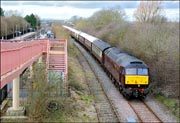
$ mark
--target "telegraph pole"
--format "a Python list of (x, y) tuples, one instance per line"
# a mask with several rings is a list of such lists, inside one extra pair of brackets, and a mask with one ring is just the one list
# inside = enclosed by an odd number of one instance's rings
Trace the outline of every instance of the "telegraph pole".
[(17, 24), (16, 26), (16, 38), (17, 36)]
[(13, 40), (14, 38), (14, 32), (15, 34), (14, 27), (14, 23), (13, 26)]
[(21, 34), (24, 34), (24, 23), (23, 26), (23, 32), (22, 30), (23, 33)]
[(7, 39), (7, 23), (6, 25), (6, 41)]

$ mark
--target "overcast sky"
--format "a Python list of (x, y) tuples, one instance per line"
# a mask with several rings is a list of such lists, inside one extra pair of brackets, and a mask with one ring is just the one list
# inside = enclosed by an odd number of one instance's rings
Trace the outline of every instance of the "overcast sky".
[[(110, 8), (117, 7), (122, 9), (126, 12), (127, 20), (133, 21), (134, 19), (133, 14), (139, 5), (140, 1), (1, 1), (1, 6), (5, 11), (12, 10), (18, 10), (21, 14), (23, 16), (28, 15), (26, 14), (30, 15), (31, 13), (39, 15), (41, 19), (68, 19), (75, 15), (82, 17), (88, 17), (92, 15), (95, 12), (104, 8)], [(164, 9), (163, 15), (169, 19), (167, 20), (174, 21), (179, 21), (179, 1), (163, 1), (162, 6)]]

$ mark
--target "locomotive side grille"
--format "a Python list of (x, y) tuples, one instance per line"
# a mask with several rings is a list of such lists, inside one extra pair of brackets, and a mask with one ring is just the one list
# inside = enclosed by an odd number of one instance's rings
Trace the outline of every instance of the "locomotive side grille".
[(142, 64), (142, 62), (138, 61), (132, 61), (134, 62), (130, 62), (130, 64)]

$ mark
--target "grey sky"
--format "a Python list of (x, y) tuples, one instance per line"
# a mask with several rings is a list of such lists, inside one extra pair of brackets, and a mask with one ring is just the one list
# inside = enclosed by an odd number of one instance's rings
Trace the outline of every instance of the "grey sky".
[[(82, 17), (86, 17), (91, 16), (94, 12), (104, 8), (110, 8), (117, 7), (122, 9), (125, 10), (126, 14), (127, 15), (128, 15), (130, 20), (134, 19), (133, 18), (133, 12), (139, 5), (140, 1), (1, 1), (1, 6), (5, 11), (11, 9), (13, 10), (16, 9), (19, 11), (22, 11), (23, 15), (34, 13), (38, 15), (42, 18), (58, 18), (57, 16), (59, 15), (59, 19), (67, 19), (71, 16), (77, 15)], [(176, 19), (180, 18), (179, 17), (178, 12), (177, 12), (179, 9), (179, 1), (164, 1), (162, 2), (162, 6), (165, 10), (169, 10), (166, 12), (166, 16), (175, 18)], [(45, 13), (42, 12), (47, 12)], [(167, 14), (172, 14), (170, 15)]]
[[(123, 8), (137, 8), (139, 4), (139, 1), (5, 1), (3, 0), (1, 3), (2, 6), (13, 5), (32, 5), (49, 6), (60, 6), (58, 7), (67, 6), (71, 6), (77, 8), (104, 8), (108, 7), (121, 6)], [(164, 8), (179, 8), (179, 2), (177, 1), (163, 1), (162, 6)]]

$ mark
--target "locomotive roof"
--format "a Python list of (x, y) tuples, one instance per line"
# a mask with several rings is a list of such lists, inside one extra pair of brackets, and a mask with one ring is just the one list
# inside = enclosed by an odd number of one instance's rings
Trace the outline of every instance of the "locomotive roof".
[(106, 54), (109, 54), (109, 58), (110, 57), (114, 60), (118, 59), (117, 58), (117, 55), (120, 53), (125, 52), (119, 48), (113, 47), (112, 47), (106, 50), (105, 51)]
[(107, 43), (97, 38), (98, 39), (92, 42), (92, 43), (98, 47), (103, 51), (105, 49), (109, 47), (110, 47), (112, 46)]
[(120, 49), (115, 47), (113, 47), (108, 49), (105, 51), (105, 55), (106, 54), (111, 58), (112, 58), (113, 61), (117, 63), (117, 64), (125, 67), (137, 65), (135, 66), (143, 66), (147, 67), (147, 66), (144, 62), (137, 58), (133, 56), (132, 56)]

